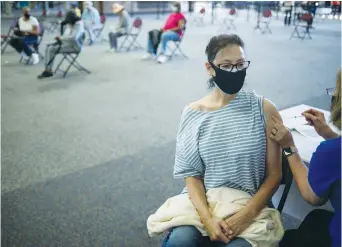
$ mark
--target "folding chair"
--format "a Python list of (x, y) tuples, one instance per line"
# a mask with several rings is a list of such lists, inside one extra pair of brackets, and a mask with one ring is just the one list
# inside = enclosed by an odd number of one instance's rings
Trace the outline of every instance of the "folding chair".
[[(72, 66), (76, 68), (78, 70), (82, 72), (82, 71), (87, 73), (90, 74), (91, 72), (80, 64), (77, 60), (78, 56), (80, 55), (81, 51), (79, 51), (73, 50), (75, 51), (67, 52), (59, 52), (55, 55), (61, 54), (63, 57), (60, 62), (57, 66), (54, 73), (61, 72), (63, 73), (63, 78), (65, 78), (67, 74), (71, 67)], [(66, 60), (70, 63), (65, 71), (60, 69), (60, 67), (65, 60)], [(85, 35), (84, 33), (82, 39), (85, 40)]]
[(193, 24), (194, 24), (198, 26), (202, 25), (203, 26), (205, 25), (204, 21), (205, 13), (206, 11), (204, 7), (203, 6), (200, 10), (195, 16), (193, 20)]
[[(304, 13), (300, 18), (301, 21), (299, 23), (295, 25), (294, 30), (291, 35), (290, 40), (293, 38), (298, 38), (302, 40), (304, 40), (308, 35), (308, 39), (312, 39), (312, 38), (310, 34), (310, 29), (313, 29), (312, 25), (313, 19), (313, 15), (310, 13)], [(299, 29), (300, 28), (303, 30), (302, 35), (300, 34)], [(305, 22), (307, 24), (303, 25), (305, 24), (301, 24)]]
[(95, 41), (97, 40), (108, 42), (108, 40), (107, 39), (103, 37), (102, 33), (104, 29), (106, 21), (106, 19), (105, 15), (102, 15), (100, 16), (101, 20), (100, 18), (101, 23), (101, 27), (97, 29), (94, 30), (95, 40)]
[(235, 30), (236, 30), (236, 26), (234, 24), (235, 19), (236, 21), (237, 13), (235, 8), (233, 8), (229, 10), (228, 17), (224, 18), (223, 21), (223, 25), (224, 29), (228, 29), (228, 30), (232, 28)]
[(4, 52), (10, 41), (14, 34), (14, 30), (17, 25), (18, 21), (17, 19), (14, 19), (12, 22), (8, 31), (7, 34), (1, 34), (1, 45), (2, 49), (1, 50), (1, 55)]
[[(142, 27), (142, 19), (138, 17), (134, 20), (134, 21), (132, 26), (128, 34), (125, 35), (125, 38), (121, 44), (118, 50), (119, 51), (123, 50), (121, 49), (126, 49), (126, 51), (132, 50), (131, 49), (132, 47), (138, 49), (144, 49), (137, 41), (137, 39), (141, 31)], [(128, 43), (128, 46), (125, 47), (126, 43)]]
[[(177, 50), (180, 55), (182, 55), (185, 59), (189, 59), (188, 58), (181, 49), (180, 46), (181, 43), (184, 37), (185, 32), (186, 28), (185, 24), (184, 24), (182, 29), (183, 35), (181, 36), (179, 41), (169, 41), (167, 45), (167, 50), (171, 51), (170, 52), (170, 54), (163, 54), (166, 56), (171, 60), (173, 57), (178, 55), (177, 52)], [(171, 43), (175, 44), (174, 45), (173, 48), (168, 45)]]
[[(40, 45), (43, 39), (45, 31), (44, 25), (40, 23), (39, 25), (39, 29), (38, 42), (36, 43), (28, 43), (29, 46), (32, 47), (33, 51), (39, 54), (40, 59), (44, 59), (44, 56), (40, 53), (39, 48)], [(31, 56), (30, 58), (26, 60), (26, 64), (29, 64), (31, 60)], [(22, 58), (19, 60), (20, 64), (23, 60), (23, 56), (20, 57)]]
[(59, 11), (56, 17), (58, 19), (53, 20), (49, 22), (46, 29), (48, 33), (53, 33), (55, 32), (60, 33), (61, 29), (60, 31), (60, 26), (62, 22), (62, 19), (63, 15), (61, 11)]
[[(268, 30), (268, 33), (272, 34), (271, 30), (269, 26), (272, 17), (272, 13), (270, 9), (266, 9), (263, 13), (262, 19), (260, 20), (258, 20), (257, 25), (255, 28), (255, 30), (260, 29), (261, 33), (263, 34), (267, 32)], [(263, 26), (261, 25), (259, 24), (263, 24)]]
[(277, 209), (281, 214), (283, 209), (289, 192), (292, 184), (293, 179), (293, 175), (289, 166), (289, 164), (287, 159), (283, 154), (282, 159), (282, 179), (281, 184), (285, 186), (280, 200), (278, 205)]

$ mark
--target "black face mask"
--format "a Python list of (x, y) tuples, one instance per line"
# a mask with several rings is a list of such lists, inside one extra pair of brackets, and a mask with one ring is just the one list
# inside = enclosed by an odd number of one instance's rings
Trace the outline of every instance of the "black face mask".
[(241, 71), (231, 72), (226, 71), (221, 69), (216, 66), (211, 62), (209, 62), (212, 67), (215, 71), (216, 75), (215, 77), (213, 76), (215, 83), (224, 93), (229, 94), (234, 94), (238, 93), (241, 89), (243, 87), (246, 74), (246, 69)]
[(28, 19), (30, 18), (30, 13), (25, 13), (24, 16), (27, 20)]

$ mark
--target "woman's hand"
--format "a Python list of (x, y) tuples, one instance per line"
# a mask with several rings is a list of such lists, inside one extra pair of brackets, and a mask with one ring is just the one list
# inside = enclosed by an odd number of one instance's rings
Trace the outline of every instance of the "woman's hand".
[(202, 221), (206, 230), (207, 231), (211, 241), (221, 241), (227, 244), (231, 241), (231, 238), (227, 237), (233, 235), (233, 232), (226, 223), (225, 221), (215, 216), (213, 216), (210, 218)]
[(338, 136), (329, 126), (327, 123), (323, 113), (317, 110), (313, 109), (310, 109), (302, 113), (308, 123), (315, 128), (316, 132), (325, 139), (329, 139), (334, 138)]
[(235, 238), (237, 236), (247, 229), (251, 224), (253, 220), (253, 218), (252, 218), (243, 211), (240, 211), (238, 212), (225, 220), (226, 224), (228, 225), (232, 232), (233, 233), (228, 236), (231, 239)]
[(273, 116), (272, 118), (273, 124), (274, 122), (274, 127), (272, 128), (270, 137), (273, 141), (277, 142), (282, 148), (284, 148), (295, 145), (294, 144), (294, 141), (291, 133), (283, 124), (280, 120)]

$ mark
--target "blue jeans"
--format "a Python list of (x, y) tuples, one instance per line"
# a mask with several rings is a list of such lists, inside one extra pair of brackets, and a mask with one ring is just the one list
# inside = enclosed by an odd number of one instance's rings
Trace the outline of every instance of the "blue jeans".
[(193, 226), (180, 226), (173, 229), (164, 240), (161, 247), (253, 247), (247, 241), (241, 238), (236, 238), (232, 240), (228, 245), (222, 242), (214, 242), (210, 241), (209, 237), (205, 237), (201, 235), (197, 228)]
[(24, 52), (29, 58), (32, 54), (32, 51), (30, 47), (32, 44), (35, 48), (36, 50), (38, 43), (38, 37), (36, 36), (26, 36), (24, 37), (14, 37), (10, 40), (10, 44), (13, 48), (17, 50), (18, 53)]
[[(180, 40), (180, 36), (175, 32), (171, 31), (167, 31), (162, 33), (160, 43), (161, 41), (161, 53), (164, 54), (165, 54), (167, 47), (167, 42), (170, 41), (178, 41)], [(152, 43), (152, 42), (149, 37), (148, 40), (148, 52), (150, 53), (154, 53), (158, 51), (154, 51)]]

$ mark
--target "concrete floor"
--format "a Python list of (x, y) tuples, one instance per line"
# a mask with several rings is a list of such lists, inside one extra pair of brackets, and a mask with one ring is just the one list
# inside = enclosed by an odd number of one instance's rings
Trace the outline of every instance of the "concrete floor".
[[(37, 80), (36, 76), (43, 70), (43, 62), (35, 66), (19, 64), (17, 54), (9, 47), (1, 57), (2, 107), (2, 184), (1, 188), (2, 216), (2, 246), (115, 246), (119, 247), (158, 246), (161, 238), (150, 239), (146, 231), (146, 220), (167, 198), (180, 192), (184, 182), (172, 179), (175, 140), (181, 112), (186, 104), (207, 94), (204, 48), (213, 35), (224, 32), (218, 23), (211, 25), (208, 19), (205, 27), (196, 27), (189, 21), (182, 48), (190, 60), (177, 57), (162, 66), (151, 61), (146, 62), (140, 61), (143, 51), (133, 51), (128, 53), (110, 54), (105, 52), (108, 48), (106, 43), (85, 47), (79, 61), (92, 72), (89, 76), (74, 70), (64, 79), (57, 75), (53, 79)], [(293, 27), (284, 27), (280, 21), (275, 21), (270, 25), (274, 35), (262, 35), (258, 32), (252, 32), (256, 22), (241, 17), (236, 22), (237, 32), (246, 43), (246, 52), (251, 65), (248, 71), (246, 89), (253, 90), (273, 101), (281, 109), (298, 104), (304, 103), (325, 109), (329, 107), (329, 99), (324, 89), (335, 85), (336, 69), (341, 66), (341, 22), (329, 21), (317, 24), (312, 36), (313, 40), (289, 40)], [(138, 41), (145, 46), (148, 31), (161, 26), (163, 21), (144, 15), (143, 31)], [(44, 43), (48, 43), (55, 35), (50, 34), (44, 37)], [(109, 18), (107, 28), (115, 23), (114, 18)], [(298, 224), (289, 220), (288, 227)], [(2, 25), (4, 31), (8, 23), (4, 21)]]

